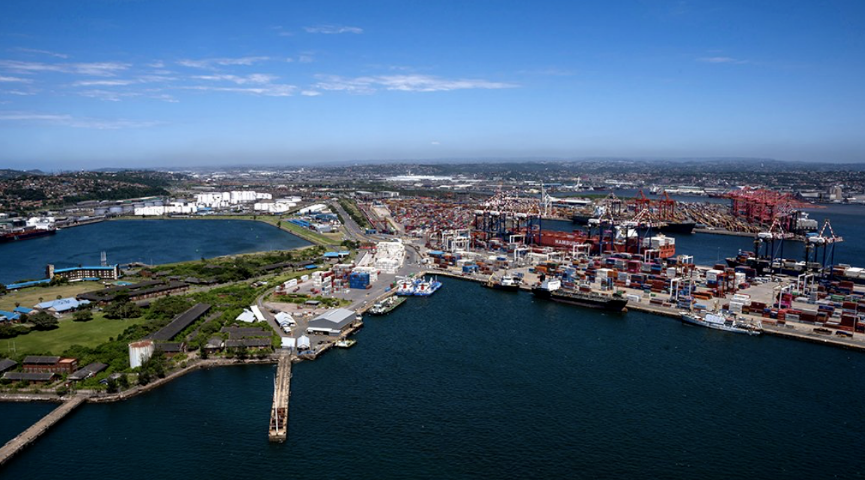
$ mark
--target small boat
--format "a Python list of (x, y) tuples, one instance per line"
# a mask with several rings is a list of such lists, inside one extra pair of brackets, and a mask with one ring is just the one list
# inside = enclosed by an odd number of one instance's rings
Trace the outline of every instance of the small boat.
[(368, 311), (371, 315), (385, 315), (389, 313), (405, 302), (407, 298), (400, 296), (390, 296), (383, 300), (374, 304)]
[(334, 345), (339, 348), (349, 348), (353, 346), (357, 343), (357, 340), (353, 339), (343, 339), (335, 342)]

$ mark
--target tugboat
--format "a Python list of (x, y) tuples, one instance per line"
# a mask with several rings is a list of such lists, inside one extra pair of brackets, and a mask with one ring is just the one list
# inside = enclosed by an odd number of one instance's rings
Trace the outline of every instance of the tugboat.
[(521, 279), (505, 273), (499, 280), (495, 280), (492, 275), (487, 282), (483, 284), (484, 287), (512, 292), (516, 292), (520, 291)]
[(623, 312), (628, 302), (629, 301), (618, 292), (610, 296), (603, 295), (595, 292), (567, 289), (563, 289), (561, 285), (561, 281), (557, 279), (547, 279), (542, 275), (540, 284), (531, 289), (535, 297), (591, 308), (599, 309), (616, 312)]
[(383, 300), (374, 304), (368, 311), (371, 315), (385, 315), (389, 313), (405, 302), (406, 298), (402, 296), (391, 296)]

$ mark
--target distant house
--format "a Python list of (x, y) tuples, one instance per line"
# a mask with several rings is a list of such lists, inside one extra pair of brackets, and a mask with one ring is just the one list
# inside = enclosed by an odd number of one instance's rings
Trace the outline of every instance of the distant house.
[(0, 322), (17, 322), (20, 318), (20, 314), (15, 312), (6, 311), (0, 310)]
[(224, 346), (224, 342), (221, 338), (217, 337), (211, 337), (207, 342), (202, 348), (207, 351), (212, 352), (222, 350)]
[(87, 300), (80, 300), (71, 297), (56, 300), (43, 302), (35, 305), (35, 309), (51, 313), (61, 314), (73, 311), (83, 307), (89, 306), (90, 302)]
[(119, 265), (105, 266), (82, 266), (56, 269), (53, 265), (49, 264), (46, 268), (46, 276), (50, 279), (56, 277), (64, 278), (70, 281), (91, 280), (117, 280), (121, 275)]
[(158, 343), (156, 346), (157, 349), (161, 350), (165, 353), (166, 357), (172, 357), (178, 354), (186, 352), (187, 348), (185, 342), (167, 342), (163, 343)]

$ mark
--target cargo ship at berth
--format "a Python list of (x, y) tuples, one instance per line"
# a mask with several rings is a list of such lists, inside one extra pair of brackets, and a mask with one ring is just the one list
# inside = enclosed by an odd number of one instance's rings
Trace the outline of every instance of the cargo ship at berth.
[(401, 296), (430, 296), (438, 290), (443, 284), (436, 279), (428, 280), (422, 276), (421, 278), (417, 279), (406, 278), (398, 281), (397, 286), (396, 295)]
[(590, 291), (562, 289), (560, 280), (556, 279), (542, 279), (540, 284), (532, 289), (532, 293), (536, 297), (574, 305), (616, 312), (620, 312), (624, 310), (627, 304), (627, 300), (620, 295), (606, 296)]
[(52, 235), (56, 233), (56, 228), (25, 227), (23, 228), (18, 228), (7, 231), (0, 230), (0, 243), (36, 238), (44, 236)]
[[(694, 229), (696, 228), (696, 222), (689, 222), (663, 222), (658, 226), (652, 227), (652, 230), (663, 233), (692, 234)], [(571, 216), (572, 221), (580, 225), (588, 225), (592, 219), (598, 219), (590, 215), (578, 215), (580, 214)], [(648, 227), (639, 227), (647, 231)]]
[(693, 325), (729, 332), (751, 335), (760, 335), (760, 330), (747, 324), (742, 323), (730, 318), (720, 315), (708, 313), (702, 316), (693, 313), (685, 312), (681, 312), (681, 318), (683, 323)]

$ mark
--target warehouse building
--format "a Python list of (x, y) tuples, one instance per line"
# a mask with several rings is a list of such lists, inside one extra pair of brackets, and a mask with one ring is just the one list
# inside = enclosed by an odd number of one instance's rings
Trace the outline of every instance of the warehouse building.
[(54, 265), (48, 264), (46, 268), (46, 277), (50, 279), (57, 277), (66, 279), (70, 281), (93, 280), (118, 280), (121, 276), (119, 265), (103, 266), (82, 266), (56, 269)]
[(48, 373), (69, 374), (73, 372), (77, 369), (77, 360), (73, 358), (62, 358), (58, 356), (28, 356), (23, 359), (22, 365), (23, 371), (27, 373)]
[(338, 308), (324, 313), (309, 322), (307, 332), (310, 334), (315, 334), (337, 336), (349, 329), (355, 320), (355, 312), (342, 308)]

